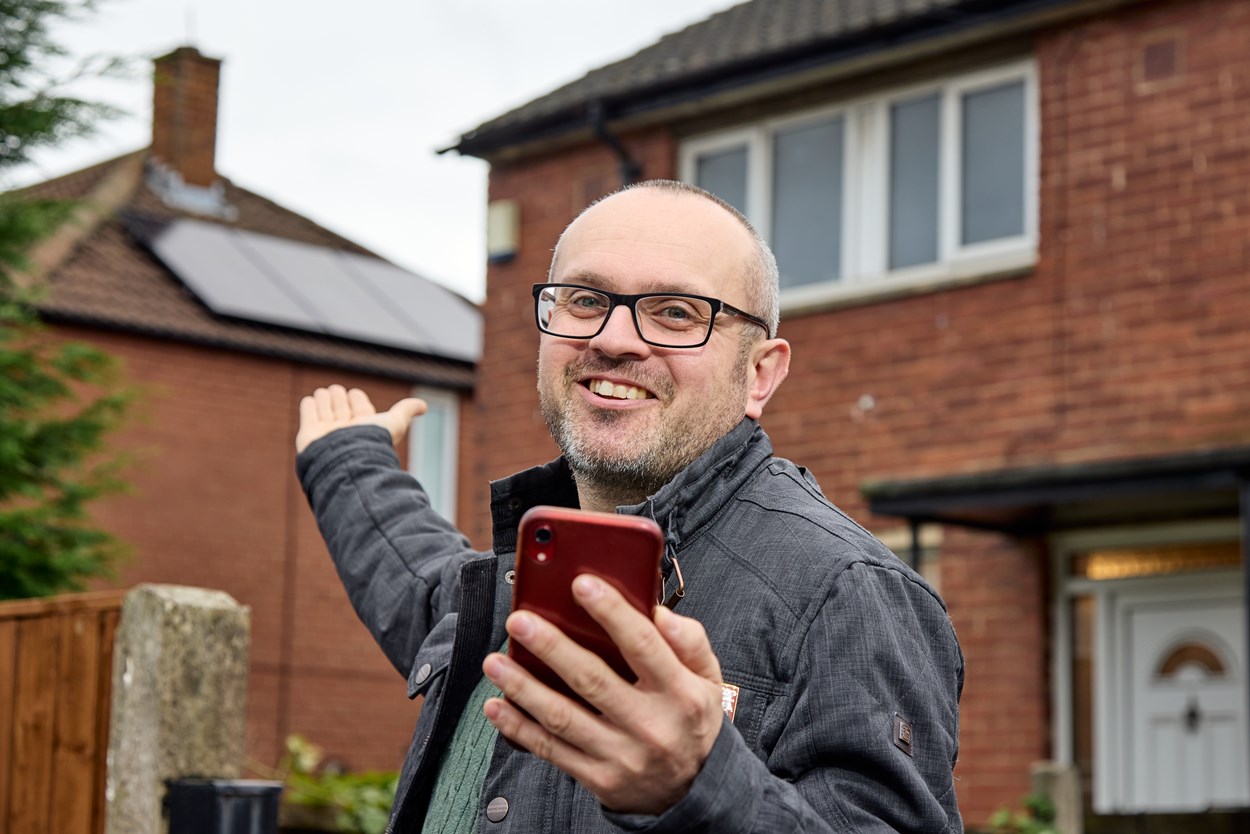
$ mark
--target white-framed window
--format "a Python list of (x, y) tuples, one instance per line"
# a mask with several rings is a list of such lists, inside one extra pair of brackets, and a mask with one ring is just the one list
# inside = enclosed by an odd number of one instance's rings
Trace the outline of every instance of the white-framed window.
[(781, 269), (783, 309), (793, 309), (829, 301), (1020, 270), (1036, 263), (1038, 198), (1038, 100), (1034, 62), (1020, 62), (898, 89), (683, 141), (680, 152), (680, 176), (724, 198), (744, 213), (772, 246)]
[(449, 520), (455, 522), (458, 450), (458, 418), (459, 398), (454, 392), (433, 388), (417, 387), (412, 395), (423, 399), (428, 405), (427, 412), (414, 420), (409, 432), (409, 447), (408, 464), (409, 472), (418, 480), (429, 496), (432, 508)]

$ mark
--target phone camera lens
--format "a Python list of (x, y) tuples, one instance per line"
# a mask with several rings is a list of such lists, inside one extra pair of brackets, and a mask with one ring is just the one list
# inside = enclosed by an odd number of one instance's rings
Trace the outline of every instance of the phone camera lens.
[(539, 527), (535, 532), (535, 539), (538, 543), (542, 543), (544, 544), (550, 542), (552, 538), (552, 532), (550, 528), (546, 527)]

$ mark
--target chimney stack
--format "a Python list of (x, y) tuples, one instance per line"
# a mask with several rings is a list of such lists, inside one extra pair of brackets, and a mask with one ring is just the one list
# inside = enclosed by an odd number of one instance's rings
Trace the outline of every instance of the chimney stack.
[(184, 184), (208, 188), (216, 181), (215, 156), (220, 60), (202, 56), (195, 47), (182, 47), (155, 60), (152, 154), (163, 166), (180, 175)]

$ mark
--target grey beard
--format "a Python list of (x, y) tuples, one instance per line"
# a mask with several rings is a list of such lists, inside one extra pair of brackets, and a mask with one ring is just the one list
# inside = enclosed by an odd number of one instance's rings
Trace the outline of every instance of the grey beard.
[[(671, 480), (692, 461), (679, 459), (677, 450), (668, 448), (667, 444), (649, 450), (640, 457), (625, 459), (604, 457), (582, 447), (557, 409), (544, 408), (543, 412), (549, 431), (564, 455), (577, 481), (604, 495), (627, 496), (639, 501), (657, 491)], [(615, 414), (598, 415), (601, 422), (607, 424), (615, 422)]]
[[(742, 418), (741, 412), (731, 413), (725, 409), (710, 409), (702, 415), (705, 420), (701, 424), (681, 426), (660, 425), (660, 436), (654, 437), (631, 457), (607, 457), (597, 450), (583, 445), (562, 409), (559, 395), (548, 396), (540, 362), (539, 371), (539, 394), (541, 412), (551, 435), (563, 453), (579, 485), (623, 503), (637, 502), (653, 494), (675, 477)], [(628, 361), (593, 356), (577, 365), (564, 368), (561, 378), (566, 392), (578, 376), (590, 372), (610, 373), (616, 369), (630, 365)], [(727, 383), (731, 391), (745, 390), (750, 351), (754, 341), (743, 339), (739, 342), (738, 359), (731, 371), (732, 377)], [(671, 381), (661, 377), (639, 380), (663, 399), (670, 399), (673, 393)], [(591, 417), (602, 427), (612, 427), (622, 415), (608, 411), (599, 411)]]

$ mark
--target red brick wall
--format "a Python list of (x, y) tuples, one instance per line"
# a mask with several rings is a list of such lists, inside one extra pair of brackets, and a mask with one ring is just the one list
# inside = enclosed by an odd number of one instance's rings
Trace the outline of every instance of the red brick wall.
[[(463, 445), (461, 504), (464, 531), (479, 548), (490, 545), (489, 482), (559, 455), (540, 416), (535, 383), (537, 337), (530, 286), (545, 280), (554, 245), (561, 231), (588, 203), (620, 186), (616, 155), (603, 145), (594, 145), (512, 166), (494, 166), (490, 176), (489, 199), (516, 199), (520, 206), (520, 238), (516, 257), (508, 264), (491, 266), (487, 273), (487, 302), (484, 313), (484, 343), (471, 419), (473, 442)], [(675, 177), (675, 143), (664, 129), (621, 137), (633, 158), (641, 164), (644, 178)]]
[(256, 764), (272, 767), (281, 756), (285, 735), (297, 731), (352, 768), (398, 769), (414, 725), (418, 706), (406, 700), (406, 683), (390, 666), (349, 605), (294, 476), (294, 437), (299, 397), (333, 381), (365, 389), (381, 407), (409, 394), (409, 384), (330, 370), (303, 368), (287, 362), (80, 328), (57, 327), (57, 335), (91, 342), (123, 360), (131, 380), (145, 390), (117, 444), (136, 460), (129, 473), (134, 493), (103, 501), (94, 514), (100, 523), (132, 546), (133, 558), (120, 569), (119, 584), (124, 588), (143, 581), (221, 588), (252, 610), (247, 752)]
[[(897, 520), (869, 518), (859, 487), (866, 480), (944, 475), (1030, 465), (1142, 456), (1250, 443), (1250, 166), (1250, 5), (1236, 0), (1200, 0), (1188, 3), (1146, 3), (1044, 33), (1035, 42), (1041, 97), (1041, 248), (1038, 266), (1024, 277), (783, 319), (782, 333), (794, 346), (793, 370), (763, 419), (780, 453), (812, 468), (833, 501), (880, 530), (898, 525)], [(948, 529), (942, 549), (942, 586), (968, 659), (958, 790), (967, 821), (975, 825), (1027, 792), (1029, 763), (1050, 754), (1047, 558), (1041, 545)], [(496, 478), (555, 454), (537, 410), (529, 285), (542, 278), (558, 233), (591, 196), (615, 184), (615, 159), (601, 146), (590, 145), (560, 154), (494, 167), (490, 198), (514, 198), (521, 204), (522, 244), (515, 262), (489, 269), (485, 351), (474, 415), (477, 427), (472, 481)], [(650, 177), (673, 175), (677, 143), (659, 129), (624, 137)], [(477, 513), (464, 519), (475, 541), (486, 544), (489, 520), (483, 490), (469, 497)], [(856, 408), (865, 393), (876, 403), (868, 413)]]

